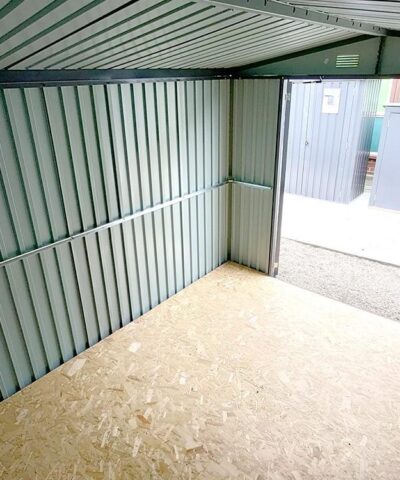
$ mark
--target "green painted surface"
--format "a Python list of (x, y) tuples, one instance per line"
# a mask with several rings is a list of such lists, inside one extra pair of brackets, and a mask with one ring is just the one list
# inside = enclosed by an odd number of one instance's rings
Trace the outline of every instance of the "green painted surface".
[(376, 117), (374, 121), (374, 124), (372, 136), (370, 151), (373, 152), (377, 152), (378, 150), (381, 133), (383, 121), (383, 117)]
[(370, 149), (371, 152), (376, 152), (378, 151), (381, 133), (383, 122), (383, 118), (385, 111), (385, 107), (390, 101), (390, 97), (393, 81), (392, 79), (383, 79), (381, 82), (381, 86), (379, 95), (377, 112), (377, 116), (375, 117), (373, 130)]
[[(245, 73), (259, 75), (335, 75), (374, 74), (378, 56), (379, 44), (380, 40), (377, 38), (372, 38), (347, 45), (343, 45), (339, 47), (330, 48), (316, 52), (303, 55), (299, 55), (292, 58), (264, 64), (264, 65), (244, 70)], [(345, 54), (360, 54), (360, 62), (358, 68), (336, 68), (336, 56)]]
[(384, 115), (384, 107), (389, 103), (391, 90), (392, 86), (392, 79), (383, 79), (381, 83), (381, 87), (379, 95), (377, 114), (380, 115)]

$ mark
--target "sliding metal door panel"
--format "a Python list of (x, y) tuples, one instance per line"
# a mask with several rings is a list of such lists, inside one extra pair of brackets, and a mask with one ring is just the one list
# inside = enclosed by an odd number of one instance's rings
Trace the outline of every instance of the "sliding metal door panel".
[[(139, 316), (226, 260), (228, 236), (228, 185), (220, 186), (228, 177), (230, 81), (210, 81), (164, 82), (129, 85), (72, 86), (0, 90), (0, 117), (3, 127), (0, 131), (0, 222), (0, 285), (0, 346), (6, 344), (0, 362), (0, 391), (4, 398)], [(141, 213), (145, 208), (160, 205), (160, 209)], [(179, 199), (187, 193), (195, 194), (192, 198)], [(161, 205), (175, 198), (177, 203)], [(207, 186), (214, 189), (199, 192)]]

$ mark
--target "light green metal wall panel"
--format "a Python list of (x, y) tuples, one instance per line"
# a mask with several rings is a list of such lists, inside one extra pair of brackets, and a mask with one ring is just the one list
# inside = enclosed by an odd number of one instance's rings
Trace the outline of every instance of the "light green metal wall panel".
[(247, 266), (268, 273), (270, 246), (272, 211), (272, 190), (262, 189), (250, 187), (238, 184), (233, 184), (232, 202), (232, 226), (231, 249), (231, 259)]
[(233, 113), (232, 175), (235, 181), (246, 182), (247, 184), (233, 184), (232, 201), (231, 256), (232, 260), (268, 273), (272, 217), (272, 209), (274, 178), (278, 130), (279, 126), (280, 80), (266, 79), (259, 80), (239, 80), (234, 82)]
[[(103, 225), (104, 229), (78, 237), (0, 266), (0, 389), (3, 399), (134, 319), (222, 263), (227, 260), (228, 204), (228, 185), (223, 185), (228, 176), (229, 126), (229, 81), (209, 81), (141, 83), (133, 85), (123, 85), (13, 89), (0, 91), (0, 223), (1, 262)], [(158, 205), (159, 209), (116, 224), (107, 224)], [(163, 207), (163, 203), (188, 194), (195, 195)]]

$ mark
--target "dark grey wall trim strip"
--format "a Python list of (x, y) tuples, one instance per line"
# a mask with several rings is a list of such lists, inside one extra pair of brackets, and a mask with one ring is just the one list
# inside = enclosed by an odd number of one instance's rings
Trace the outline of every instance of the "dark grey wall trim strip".
[(38, 86), (84, 85), (116, 83), (131, 83), (147, 81), (188, 80), (224, 79), (239, 78), (239, 73), (229, 69), (124, 69), (84, 70), (0, 70), (0, 88), (16, 88)]
[[(0, 262), (0, 268), (20, 260), (42, 253), (47, 250), (53, 249), (61, 245), (69, 243), (74, 240), (83, 238), (88, 236), (114, 227), (143, 216), (182, 202), (189, 199), (199, 196), (208, 192), (219, 188), (229, 183), (238, 183), (242, 184), (245, 182), (240, 182), (229, 180), (224, 182), (176, 198), (168, 201), (145, 209), (104, 224), (70, 236), (54, 242), (23, 253), (7, 259)], [(270, 187), (265, 187), (261, 185), (244, 184), (258, 188), (270, 189)]]

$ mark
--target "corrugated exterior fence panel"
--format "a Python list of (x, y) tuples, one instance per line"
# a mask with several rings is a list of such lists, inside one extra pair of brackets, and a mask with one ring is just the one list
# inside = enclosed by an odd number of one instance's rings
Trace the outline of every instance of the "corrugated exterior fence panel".
[(378, 105), (381, 80), (377, 79), (372, 79), (364, 81), (363, 88), (359, 133), (359, 137), (354, 156), (355, 161), (353, 171), (353, 176), (351, 179), (351, 184), (348, 190), (350, 194), (347, 201), (350, 201), (359, 195), (363, 193), (364, 189), (371, 143), (373, 132), (375, 118)]
[[(330, 81), (319, 83), (294, 83), (292, 89), (288, 136), (285, 190), (290, 193), (339, 202), (348, 203), (363, 191), (366, 173), (367, 153), (367, 141), (371, 139), (372, 131), (369, 119), (377, 98), (376, 81), (356, 80), (358, 81)], [(339, 109), (337, 113), (322, 113), (324, 90), (328, 88), (340, 89)]]
[(234, 184), (232, 195), (232, 214), (231, 259), (264, 272), (268, 271), (269, 261), (274, 177), (279, 117), (280, 91), (280, 80), (271, 79), (267, 80), (243, 80), (234, 82), (233, 119), (232, 174), (235, 180), (251, 183), (270, 188), (257, 188), (253, 186)]
[[(223, 183), (228, 176), (229, 126), (229, 81), (162, 82), (127, 85), (61, 87), (0, 90), (0, 170), (0, 238), (1, 260), (7, 259), (181, 196)], [(0, 390), (4, 398), (134, 319), (223, 262), (227, 259), (228, 186), (226, 185), (66, 243), (0, 267)]]

